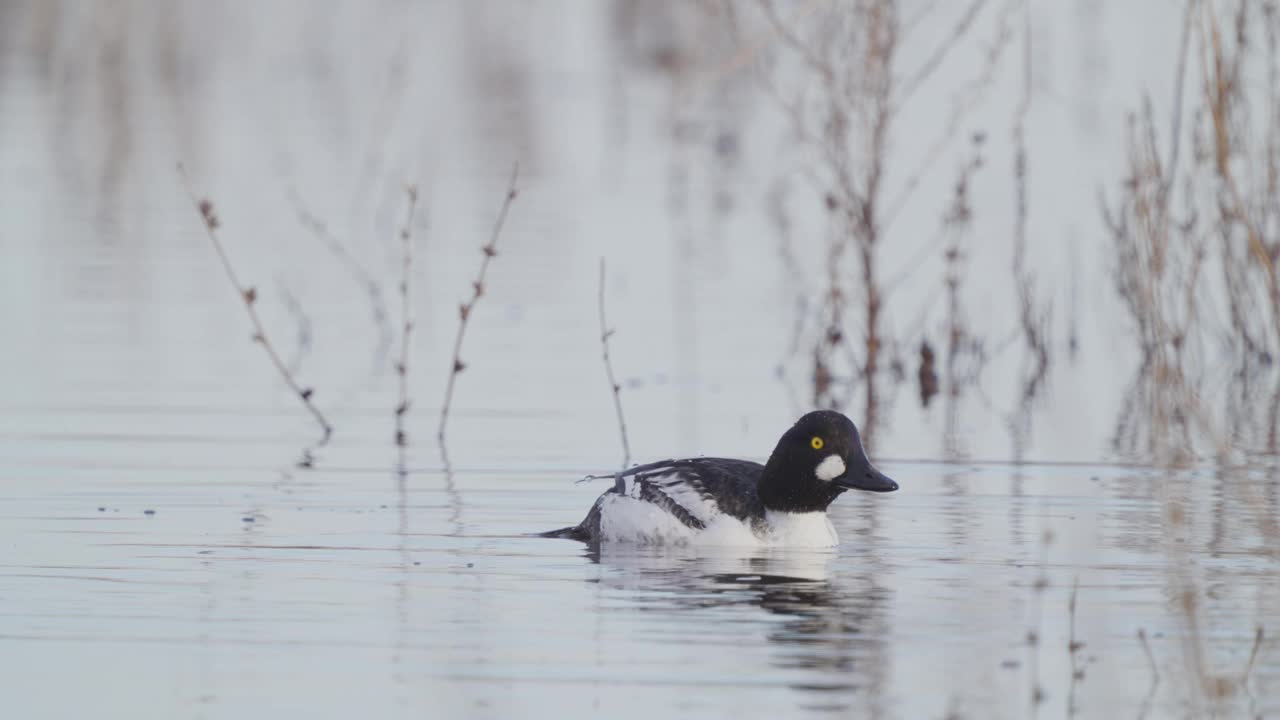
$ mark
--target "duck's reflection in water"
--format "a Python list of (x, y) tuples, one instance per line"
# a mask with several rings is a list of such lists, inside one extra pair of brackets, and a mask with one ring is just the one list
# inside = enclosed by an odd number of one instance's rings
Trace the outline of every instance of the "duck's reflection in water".
[[(586, 555), (603, 568), (599, 581), (609, 588), (633, 592), (640, 611), (659, 612), (701, 612), (753, 606), (767, 612), (755, 622), (772, 651), (771, 665), (784, 671), (785, 684), (807, 694), (801, 703), (808, 709), (846, 710), (855, 705), (866, 707), (874, 717), (881, 706), (881, 692), (888, 678), (888, 632), (887, 609), (891, 592), (876, 583), (871, 564), (850, 567), (849, 558), (839, 558), (835, 551), (759, 551), (749, 556), (735, 555), (731, 550), (620, 548), (590, 548)], [(840, 559), (839, 577), (832, 575), (831, 564)], [(757, 644), (759, 635), (743, 638), (744, 643)], [(701, 622), (697, 617), (680, 619), (684, 622)], [(783, 622), (768, 622), (774, 615)], [(743, 628), (735, 622), (735, 633)]]

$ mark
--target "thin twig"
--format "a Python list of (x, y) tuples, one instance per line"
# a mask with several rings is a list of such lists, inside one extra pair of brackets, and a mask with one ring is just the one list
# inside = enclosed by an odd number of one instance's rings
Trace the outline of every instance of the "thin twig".
[[(268, 337), (256, 309), (257, 291), (255, 287), (243, 284), (236, 273), (218, 236), (219, 221), (210, 200), (197, 197), (183, 166), (179, 164), (177, 168), (187, 193), (202, 219), (206, 233), (218, 256), (226, 275), (242, 301), (254, 330), (252, 340), (261, 345), (282, 378), (288, 386), (298, 397), (323, 430), (317, 446), (326, 444), (332, 435), (332, 426), (312, 400), (314, 392), (313, 388), (301, 386), (286, 365)], [(303, 466), (309, 466), (310, 452), (304, 454)]]
[(1138, 628), (1137, 636), (1141, 643), (1149, 663), (1152, 675), (1152, 686), (1153, 688), (1160, 683), (1160, 675), (1154, 655), (1150, 646), (1144, 629)]
[(1172, 127), (1170, 137), (1170, 147), (1165, 180), (1160, 189), (1162, 209), (1168, 207), (1167, 198), (1176, 177), (1179, 157), (1182, 118), (1183, 114), (1183, 89), (1194, 11), (1197, 0), (1188, 0), (1185, 10), (1177, 66), (1172, 113)]
[(461, 358), (461, 349), (471, 313), (479, 299), (484, 293), (484, 281), (489, 264), (497, 254), (496, 244), (506, 220), (510, 206), (519, 193), (516, 187), (519, 168), (518, 163), (513, 165), (506, 193), (488, 243), (481, 248), (483, 256), (476, 279), (472, 283), (473, 292), (471, 298), (459, 306), (460, 320), (453, 348), (452, 365), (448, 378), (437, 435), (438, 444), (444, 449), (447, 422), (457, 377), (466, 367)]
[(946, 123), (928, 146), (927, 150), (899, 188), (883, 215), (886, 229), (894, 224), (900, 213), (914, 196), (922, 181), (929, 176), (937, 162), (945, 156), (944, 150), (950, 146), (963, 128), (971, 113), (978, 107), (995, 80), (997, 73), (1003, 66), (1001, 61), (1014, 36), (1010, 26), (1012, 14), (1016, 8), (1015, 3), (1008, 3), (997, 17), (995, 36), (986, 47), (979, 72), (953, 94)]
[(906, 82), (899, 102), (903, 102), (914, 94), (927, 80), (933, 76), (949, 55), (966, 35), (973, 24), (977, 16), (986, 4), (988, 0), (973, 0), (950, 31), (946, 40), (936, 46), (933, 53), (911, 77)]
[(612, 366), (609, 351), (609, 340), (614, 331), (607, 326), (605, 307), (605, 296), (606, 262), (602, 256), (600, 263), (598, 293), (598, 310), (602, 351), (602, 358), (606, 374), (612, 393), (621, 439), (624, 456), (623, 467), (629, 466), (631, 455), (626, 425), (620, 395), (620, 386), (616, 379)]
[(407, 445), (407, 437), (404, 427), (405, 418), (410, 406), (408, 382), (408, 367), (412, 328), (410, 284), (413, 259), (413, 249), (411, 231), (418, 198), (418, 191), (416, 185), (407, 185), (406, 190), (408, 203), (404, 225), (399, 234), (402, 252), (401, 275), (399, 286), (402, 336), (399, 360), (394, 364), (398, 379), (399, 401), (395, 409), (395, 420), (396, 424), (395, 445), (402, 450), (400, 473), (404, 474), (403, 450)]
[(1256, 627), (1255, 639), (1249, 658), (1241, 678), (1241, 685), (1247, 685), (1265, 636), (1263, 627), (1260, 625)]
[(1160, 681), (1160, 677), (1156, 667), (1155, 659), (1147, 640), (1145, 631), (1141, 627), (1138, 631), (1138, 637), (1142, 644), (1151, 668), (1152, 674), (1152, 682), (1144, 698), (1139, 710), (1138, 716), (1138, 720), (1145, 720), (1150, 711)]
[(1014, 144), (1015, 214), (1012, 268), (1016, 294), (1020, 302), (1019, 316), (1027, 349), (1032, 353), (1033, 367), (1024, 377), (1022, 395), (1012, 429), (1015, 456), (1023, 454), (1030, 429), (1031, 405), (1047, 373), (1049, 362), (1049, 352), (1046, 338), (1049, 309), (1038, 302), (1033, 276), (1026, 266), (1028, 214), (1028, 153), (1025, 135), (1026, 120), (1032, 99), (1032, 37), (1029, 0), (1023, 0), (1021, 7), (1023, 23), (1022, 94), (1017, 108), (1012, 133)]

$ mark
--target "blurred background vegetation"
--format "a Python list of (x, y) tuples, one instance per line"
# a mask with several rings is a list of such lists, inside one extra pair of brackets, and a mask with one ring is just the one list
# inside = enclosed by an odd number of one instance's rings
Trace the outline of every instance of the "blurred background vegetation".
[[(173, 166), (180, 161), (225, 214), (237, 264), (262, 278), (263, 313), (307, 352), (324, 339), (323, 306), (363, 307), (358, 335), (375, 351), (375, 374), (387, 374), (398, 322), (388, 310), (399, 275), (395, 232), (406, 183), (421, 186), (422, 377), (430, 377), (432, 405), (471, 260), (512, 161), (520, 161), (529, 192), (515, 220), (517, 262), (533, 277), (498, 300), (509, 317), (546, 299), (546, 274), (575, 274), (607, 255), (616, 274), (616, 359), (627, 391), (643, 395), (660, 375), (707, 390), (739, 356), (782, 380), (763, 404), (844, 408), (867, 428), (868, 445), (904, 454), (1027, 456), (1041, 415), (1040, 455), (1111, 455), (1169, 462), (1276, 451), (1280, 388), (1274, 361), (1280, 351), (1280, 204), (1276, 203), (1280, 130), (1276, 2), (1222, 0), (1138, 3), (920, 0), (663, 2), (612, 0), (582, 8), (569, 3), (280, 2), (261, 7), (193, 2), (6, 2), (0, 6), (0, 55), (6, 248), (56, 264), (70, 252), (110, 246), (113, 261), (74, 280), (138, 298), (176, 232), (195, 237)], [(738, 314), (757, 318), (754, 339), (728, 330)], [(553, 315), (543, 330), (586, 325), (586, 316)], [(336, 265), (339, 281), (307, 282), (315, 267)], [(680, 425), (693, 437), (701, 411), (685, 408)], [(30, 299), (14, 290), (5, 312), (20, 315)], [(194, 242), (183, 257), (213, 270)], [(984, 439), (993, 419), (1006, 449)], [(569, 304), (592, 309), (585, 286)]]

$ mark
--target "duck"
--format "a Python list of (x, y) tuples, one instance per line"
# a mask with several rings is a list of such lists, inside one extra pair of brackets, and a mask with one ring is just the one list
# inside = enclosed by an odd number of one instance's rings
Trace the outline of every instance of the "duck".
[(857, 427), (848, 417), (834, 410), (816, 410), (801, 416), (780, 438), (765, 465), (747, 460), (712, 457), (667, 460), (634, 466), (610, 475), (587, 476), (587, 479), (614, 478), (614, 486), (600, 495), (583, 520), (576, 525), (541, 533), (542, 537), (571, 539), (593, 544), (628, 543), (642, 545), (733, 545), (828, 548), (838, 545), (838, 535), (826, 512), (832, 503), (849, 489), (881, 493), (899, 490), (898, 484), (875, 467), (866, 455)]

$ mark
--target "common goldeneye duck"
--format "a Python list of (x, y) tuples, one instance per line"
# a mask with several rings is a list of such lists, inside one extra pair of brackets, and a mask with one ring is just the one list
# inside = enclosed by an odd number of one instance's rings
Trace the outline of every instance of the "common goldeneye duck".
[(612, 475), (616, 485), (601, 495), (581, 524), (542, 534), (546, 537), (570, 538), (591, 543), (612, 542), (659, 544), (776, 545), (830, 548), (838, 543), (837, 534), (825, 511), (837, 497), (850, 488), (884, 493), (899, 489), (897, 483), (877, 470), (867, 458), (856, 426), (846, 416), (834, 411), (814, 411), (803, 416), (781, 438), (765, 465), (743, 460), (706, 457), (658, 462), (636, 466)]

